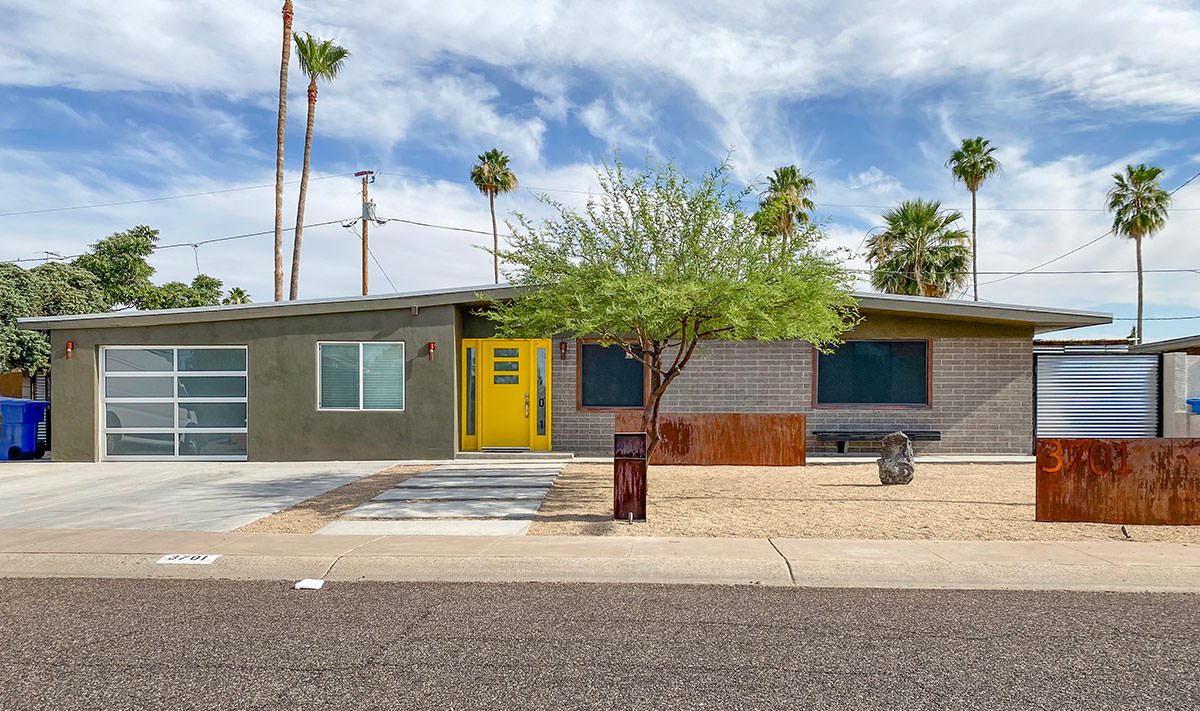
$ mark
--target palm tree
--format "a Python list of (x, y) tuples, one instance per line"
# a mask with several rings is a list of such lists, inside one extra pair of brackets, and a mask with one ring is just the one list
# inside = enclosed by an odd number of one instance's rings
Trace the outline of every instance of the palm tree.
[(956, 182), (963, 182), (972, 195), (972, 213), (970, 245), (971, 249), (971, 265), (974, 301), (978, 301), (976, 214), (976, 195), (981, 184), (987, 179), (1000, 173), (1001, 165), (992, 154), (996, 149), (986, 138), (963, 138), (960, 147), (953, 152), (946, 164), (951, 170)]
[(488, 196), (493, 228), (494, 246), (493, 250), (495, 283), (499, 284), (498, 253), (498, 234), (494, 203), (496, 195), (515, 191), (518, 186), (518, 179), (509, 167), (509, 157), (500, 150), (494, 148), (477, 157), (477, 163), (471, 167), (470, 179), (481, 193)]
[(1136, 341), (1141, 344), (1143, 336), (1143, 296), (1142, 239), (1150, 237), (1166, 225), (1170, 195), (1158, 185), (1158, 180), (1163, 171), (1157, 167), (1141, 164), (1126, 166), (1125, 173), (1113, 173), (1115, 184), (1107, 193), (1107, 209), (1114, 214), (1112, 233), (1135, 240), (1138, 283)]
[(309, 173), (318, 78), (330, 82), (339, 74), (350, 54), (346, 49), (334, 44), (329, 40), (319, 40), (306, 32), (303, 38), (297, 33), (293, 35), (296, 45), (298, 58), (302, 71), (310, 79), (307, 92), (308, 108), (305, 143), (296, 222), (294, 232), (290, 295), (291, 300), (298, 298), (300, 260), (304, 211)]
[(231, 305), (252, 303), (249, 294), (239, 287), (234, 287), (229, 290), (227, 296), (220, 302), (224, 305)]
[(283, 297), (282, 217), (283, 203), (284, 153), (287, 101), (287, 85), (292, 33), (293, 5), (291, 0), (285, 0), (282, 7), (283, 25), (282, 54), (280, 74), (280, 85), (277, 124), (277, 146), (275, 192), (274, 272), (274, 301), (282, 301)]
[(760, 230), (774, 234), (782, 238), (782, 250), (786, 252), (788, 240), (796, 225), (803, 226), (809, 222), (811, 213), (815, 208), (812, 200), (807, 196), (815, 190), (815, 182), (810, 176), (804, 175), (795, 164), (777, 168), (768, 179), (767, 189), (760, 197), (759, 210), (755, 217)]
[(903, 202), (897, 207), (883, 214), (886, 225), (884, 231), (869, 236), (866, 242), (868, 252), (865, 259), (872, 264), (871, 283), (874, 288), (889, 293), (945, 298), (964, 287), (966, 280), (966, 267), (970, 254), (967, 234), (955, 225), (963, 216), (956, 210), (942, 210), (940, 202), (917, 199)]

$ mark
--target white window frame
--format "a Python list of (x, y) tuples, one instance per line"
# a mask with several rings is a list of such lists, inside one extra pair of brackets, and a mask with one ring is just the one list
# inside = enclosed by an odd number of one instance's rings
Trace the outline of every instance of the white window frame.
[[(106, 345), (100, 347), (99, 372), (99, 425), (101, 459), (107, 461), (246, 461), (249, 454), (243, 455), (205, 455), (187, 456), (179, 454), (180, 434), (248, 434), (250, 381), (248, 377), (249, 354), (247, 345), (170, 345), (144, 344), (140, 345)], [(228, 403), (243, 403), (247, 405), (247, 427), (195, 427), (183, 428), (178, 425), (178, 412), (181, 400), (185, 403), (197, 402)], [(122, 404), (145, 403), (171, 405), (172, 427), (131, 427), (111, 428), (107, 426), (106, 407), (107, 403)], [(179, 349), (198, 350), (242, 350), (246, 352), (246, 368), (239, 371), (180, 371), (178, 365), (178, 353)], [(224, 376), (245, 378), (247, 391), (245, 397), (180, 397), (178, 393), (178, 380), (179, 376)], [(173, 434), (172, 455), (109, 455), (107, 445), (107, 434)], [(172, 370), (107, 372), (107, 353), (120, 350), (172, 350)], [(108, 378), (124, 378), (171, 377), (171, 397), (109, 397), (107, 393)]]
[[(400, 345), (402, 349), (402, 363), (406, 363), (407, 353), (406, 341), (317, 341), (315, 357), (317, 378), (316, 387), (316, 410), (322, 412), (405, 412), (407, 405), (407, 379), (402, 375), (401, 389), (403, 406), (399, 408), (363, 408), (363, 401), (364, 392), (363, 383), (363, 345)], [(357, 345), (359, 349), (358, 362), (358, 407), (322, 407), (321, 402), (321, 347), (326, 345)]]

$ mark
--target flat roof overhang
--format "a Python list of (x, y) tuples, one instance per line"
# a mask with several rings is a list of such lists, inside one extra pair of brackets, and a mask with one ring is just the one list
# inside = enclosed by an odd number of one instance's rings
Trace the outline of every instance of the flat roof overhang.
[(1129, 353), (1154, 354), (1172, 352), (1182, 352), (1191, 355), (1200, 355), (1200, 334), (1176, 339), (1134, 345), (1129, 348)]
[[(95, 314), (24, 318), (18, 320), (19, 327), (36, 330), (103, 328), (181, 324), (343, 313), (481, 303), (481, 297), (502, 299), (518, 295), (518, 289), (508, 285), (489, 285), (451, 289), (350, 297), (259, 303), (151, 311), (130, 311)], [(1113, 320), (1109, 313), (862, 292), (854, 292), (860, 311), (987, 323), (1030, 325), (1036, 334), (1087, 326), (1110, 324)]]

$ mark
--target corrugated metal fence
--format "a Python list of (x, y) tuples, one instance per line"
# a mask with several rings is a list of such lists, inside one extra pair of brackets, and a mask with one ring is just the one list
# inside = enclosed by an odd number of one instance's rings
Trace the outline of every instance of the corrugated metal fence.
[(1091, 438), (1116, 437), (1155, 437), (1159, 435), (1160, 401), (1160, 359), (1158, 355), (1098, 354), (1093, 355), (1040, 353), (1035, 356), (1036, 386), (1036, 437)]

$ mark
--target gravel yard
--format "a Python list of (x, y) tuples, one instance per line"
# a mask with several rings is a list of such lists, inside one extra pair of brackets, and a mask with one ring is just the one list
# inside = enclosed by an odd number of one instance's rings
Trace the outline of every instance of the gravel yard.
[[(875, 464), (817, 465), (805, 467), (706, 467), (652, 466), (649, 471), (648, 522), (631, 524), (612, 521), (612, 465), (575, 463), (567, 467), (554, 484), (527, 534), (532, 535), (659, 536), (676, 537), (793, 537), (870, 539), (1013, 540), (1106, 540), (1123, 538), (1119, 525), (1035, 522), (1035, 486), (1033, 465), (919, 464), (912, 484), (883, 487)], [(1200, 543), (1200, 526), (1129, 526), (1134, 540)]]

